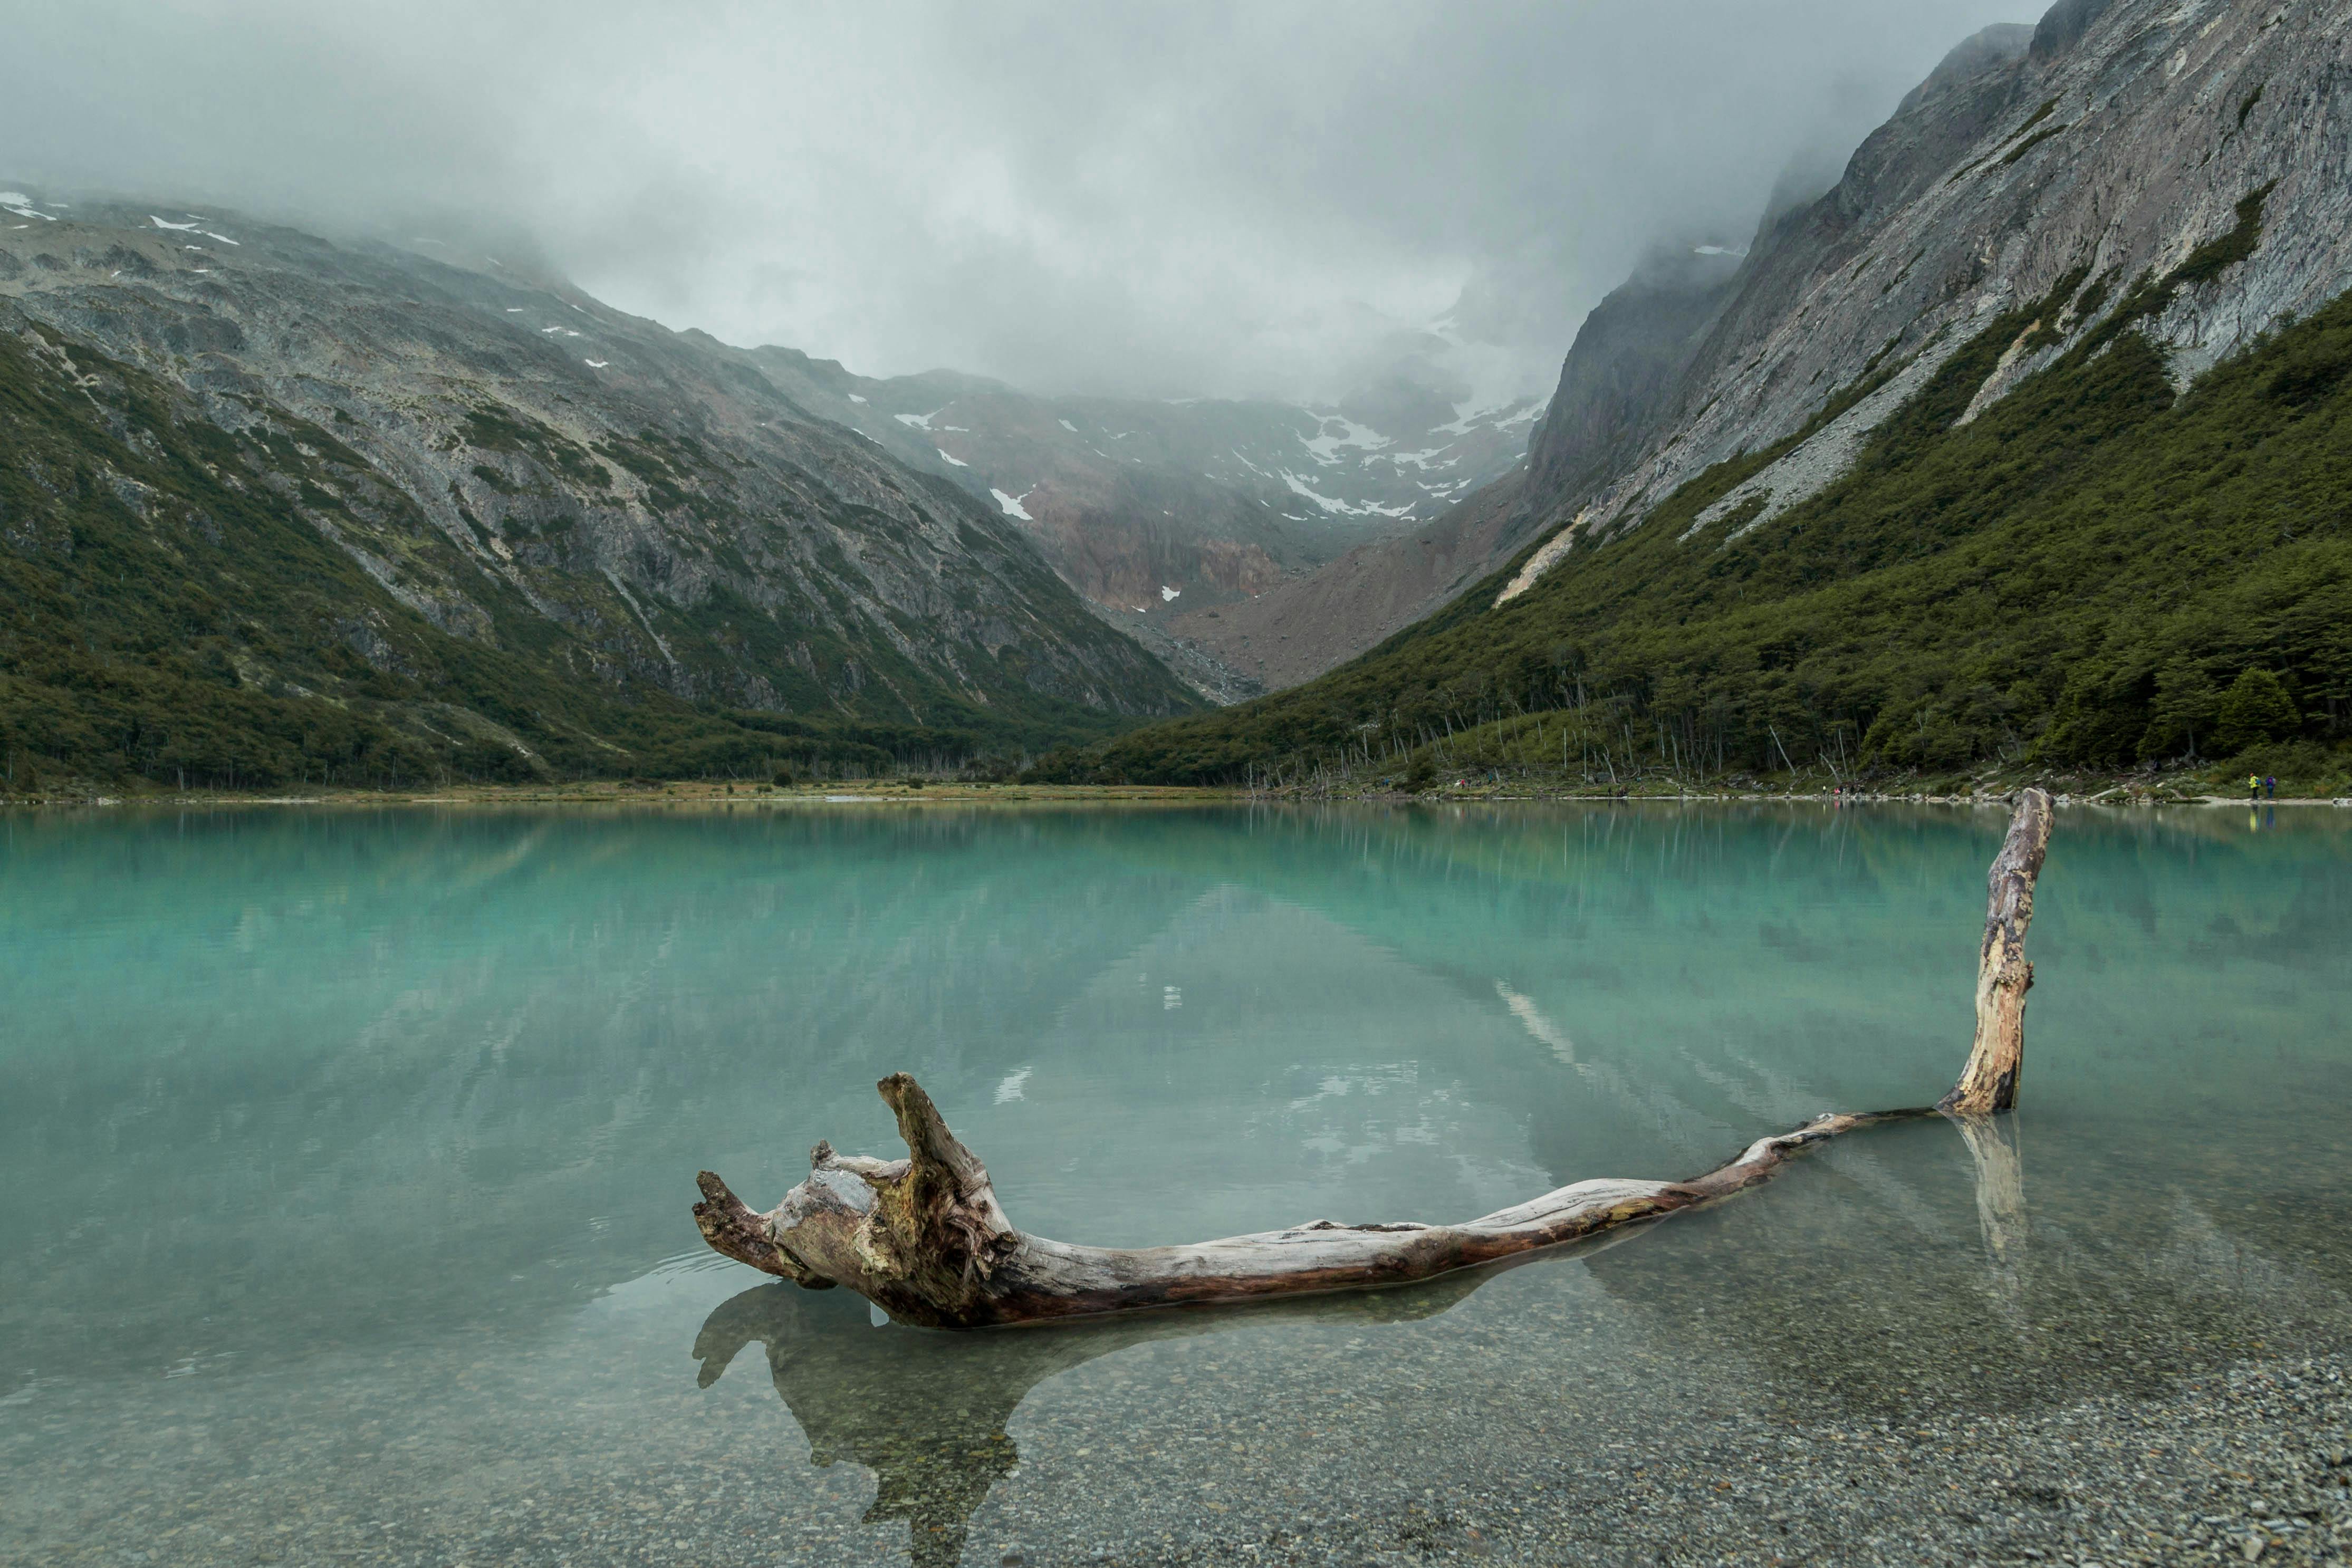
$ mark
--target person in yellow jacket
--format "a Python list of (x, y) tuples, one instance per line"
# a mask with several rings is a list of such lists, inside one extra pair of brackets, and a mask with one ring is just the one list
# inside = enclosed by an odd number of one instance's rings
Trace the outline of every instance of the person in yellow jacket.
[(2249, 777), (2249, 794), (2250, 803), (2258, 800), (2261, 795), (2262, 780), (2261, 776), (2253, 775)]

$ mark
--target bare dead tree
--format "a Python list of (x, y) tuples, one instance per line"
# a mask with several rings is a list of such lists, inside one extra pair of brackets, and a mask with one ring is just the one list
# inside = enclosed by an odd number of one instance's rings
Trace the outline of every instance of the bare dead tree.
[(1239, 1302), (1402, 1284), (1580, 1239), (1722, 1200), (1773, 1178), (1797, 1155), (1839, 1135), (1881, 1123), (1943, 1113), (1966, 1119), (2012, 1108), (2022, 1056), (2023, 1001), (2032, 976), (2022, 948), (2053, 821), (2050, 797), (2032, 788), (2023, 792), (1990, 873), (1987, 928), (1980, 946), (1975, 1044), (1958, 1083), (1937, 1107), (1862, 1113), (1828, 1113), (1790, 1132), (1758, 1139), (1725, 1166), (1683, 1181), (1608, 1177), (1575, 1183), (1461, 1224), (1311, 1222), (1279, 1230), (1180, 1246), (1115, 1249), (1062, 1243), (1018, 1231), (1000, 1204), (983, 1164), (952, 1134), (932, 1101), (909, 1075), (896, 1072), (877, 1084), (909, 1152), (903, 1160), (840, 1155), (822, 1141), (813, 1153), (811, 1175), (766, 1214), (751, 1209), (713, 1172), (700, 1172), (694, 1217), (708, 1244), (722, 1254), (812, 1290), (845, 1285), (898, 1321), (932, 1327), (972, 1327), (1040, 1322), (1177, 1305)]

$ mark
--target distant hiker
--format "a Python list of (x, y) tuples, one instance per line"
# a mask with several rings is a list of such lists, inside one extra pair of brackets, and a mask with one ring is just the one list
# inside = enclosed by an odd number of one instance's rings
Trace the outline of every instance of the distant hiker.
[(2249, 776), (2249, 797), (2250, 802), (2260, 800), (2262, 780), (2260, 776)]
[(2275, 800), (2276, 781), (2274, 776), (2265, 776), (2263, 781), (2264, 790), (2267, 798)]

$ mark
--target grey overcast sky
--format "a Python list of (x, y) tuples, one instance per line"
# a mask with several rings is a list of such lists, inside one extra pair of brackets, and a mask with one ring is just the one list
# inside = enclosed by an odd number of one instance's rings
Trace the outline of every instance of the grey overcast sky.
[(1442, 4), (1169, 3), (623, 4), (609, 0), (18, 0), (0, 98), (0, 179), (214, 204), (344, 233), (527, 235), (549, 264), (617, 306), (741, 343), (784, 342), (877, 375), (951, 365), (1036, 389), (1168, 394), (1335, 396), (1432, 323), (1452, 322), (1444, 368), (1481, 397), (1549, 388), (1578, 321), (1652, 243), (1744, 243), (1776, 179), (1795, 162), (1831, 171), (1953, 44), (1990, 21), (2032, 20), (2038, 8), (1985, 0), (1450, 0)]

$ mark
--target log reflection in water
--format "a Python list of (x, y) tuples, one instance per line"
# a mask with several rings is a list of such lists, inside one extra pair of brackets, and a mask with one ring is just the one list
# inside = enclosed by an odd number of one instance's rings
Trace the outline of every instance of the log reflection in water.
[(773, 1385), (809, 1442), (811, 1462), (823, 1469), (846, 1458), (877, 1472), (877, 1495), (865, 1521), (906, 1521), (913, 1568), (951, 1568), (961, 1560), (969, 1522), (994, 1484), (1020, 1461), (1008, 1425), (1031, 1389), (1057, 1374), (1137, 1343), (1304, 1322), (1343, 1326), (1406, 1322), (1442, 1315), (1504, 1269), (1605, 1251), (1646, 1232), (1647, 1227), (1391, 1291), (1349, 1292), (1243, 1307), (1184, 1309), (973, 1333), (872, 1325), (864, 1299), (846, 1292), (812, 1292), (781, 1281), (744, 1291), (718, 1305), (705, 1320), (693, 1346), (699, 1386), (711, 1387), (747, 1345), (763, 1346)]
[(2015, 1116), (1952, 1115), (1961, 1133), (1974, 1164), (1976, 1200), (1980, 1227), (2000, 1293), (2013, 1300), (2018, 1289), (2019, 1271), (2024, 1263), (2030, 1229)]

